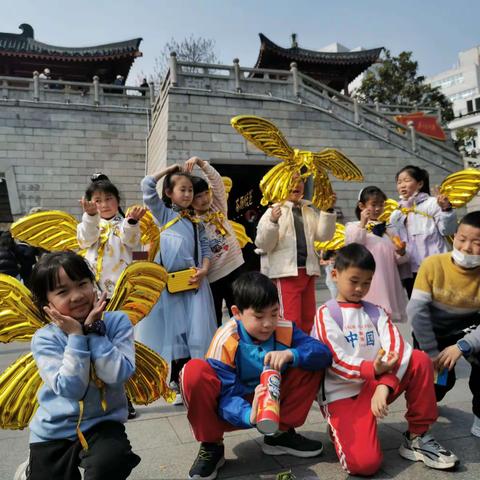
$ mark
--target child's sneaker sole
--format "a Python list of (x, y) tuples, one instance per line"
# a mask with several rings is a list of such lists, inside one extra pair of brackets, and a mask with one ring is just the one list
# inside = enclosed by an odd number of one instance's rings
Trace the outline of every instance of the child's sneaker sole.
[(218, 472), (218, 470), (224, 466), (225, 462), (225, 458), (223, 457), (222, 457), (217, 464), (214, 471), (208, 476), (203, 477), (199, 475), (188, 476), (188, 480), (212, 480), (216, 479)]
[(296, 450), (288, 447), (282, 446), (274, 446), (263, 443), (261, 446), (263, 452), (267, 455), (275, 456), (284, 455), (291, 455), (297, 457), (303, 458), (307, 458), (314, 457), (320, 455), (323, 451), (323, 447), (317, 450), (311, 451), (306, 451)]
[(399, 454), (404, 458), (411, 461), (421, 461), (425, 463), (429, 467), (435, 469), (439, 469), (444, 470), (451, 469), (457, 466), (459, 462), (458, 460), (449, 463), (439, 462), (420, 452), (416, 450), (408, 449), (401, 445), (399, 449)]

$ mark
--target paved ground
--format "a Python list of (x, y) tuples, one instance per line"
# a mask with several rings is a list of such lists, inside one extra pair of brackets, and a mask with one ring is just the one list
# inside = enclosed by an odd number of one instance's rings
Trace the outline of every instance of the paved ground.
[[(385, 455), (383, 466), (374, 479), (394, 478), (403, 480), (416, 478), (441, 480), (453, 478), (463, 480), (480, 478), (480, 440), (470, 434), (472, 418), (471, 407), (471, 395), (468, 388), (468, 366), (463, 360), (457, 369), (458, 380), (454, 391), (450, 392), (440, 406), (440, 418), (432, 430), (438, 440), (457, 454), (462, 461), (455, 473), (430, 470), (421, 463), (412, 463), (401, 458), (397, 452), (405, 426), (403, 415), (405, 408), (404, 401), (400, 399), (391, 407), (389, 416), (379, 424), (379, 432)], [(198, 445), (191, 435), (184, 408), (168, 405), (161, 400), (149, 406), (138, 408), (138, 418), (127, 423), (128, 434), (135, 451), (142, 457), (142, 462), (132, 473), (131, 480), (178, 479), (185, 478), (198, 450)], [(254, 429), (228, 433), (225, 440), (227, 462), (218, 478), (223, 479), (232, 478), (240, 480), (255, 479), (274, 480), (278, 473), (291, 470), (298, 479), (325, 479), (339, 480), (347, 477), (340, 467), (333, 448), (326, 434), (326, 425), (316, 405), (314, 404), (305, 425), (300, 429), (305, 435), (324, 441), (325, 447), (323, 455), (315, 459), (300, 459), (289, 456), (271, 457), (263, 455), (260, 447), (261, 437)], [(0, 480), (11, 480), (18, 465), (28, 457), (28, 431), (0, 431)], [(26, 345), (16, 343), (12, 345), (0, 345), (0, 371), (4, 370), (11, 362), (27, 350)], [(319, 302), (325, 300), (329, 293), (325, 290), (319, 290), (316, 295)], [(408, 326), (401, 326), (402, 331), (408, 339)]]

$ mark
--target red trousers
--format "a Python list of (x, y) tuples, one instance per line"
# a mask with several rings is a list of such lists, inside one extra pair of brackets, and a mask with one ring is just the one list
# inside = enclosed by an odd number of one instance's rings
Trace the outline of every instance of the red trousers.
[[(218, 414), (218, 400), (220, 393), (221, 383), (214, 370), (204, 359), (192, 359), (185, 365), (181, 375), (181, 386), (183, 398), (188, 411), (187, 416), (197, 441), (204, 442), (222, 442), (224, 432), (233, 431), (241, 428), (224, 421)], [(309, 371), (297, 368), (289, 368), (282, 377), (281, 386), (280, 411), (280, 430), (285, 431), (303, 425), (313, 402), (317, 394), (324, 371)], [(250, 402), (253, 398), (253, 393), (244, 398)]]
[(298, 268), (298, 276), (281, 278), (275, 280), (283, 313), (283, 319), (292, 321), (303, 331), (309, 335), (313, 325), (314, 319), (316, 312), (315, 285), (315, 276), (307, 275), (306, 268)]
[[(337, 455), (343, 468), (352, 475), (373, 475), (380, 467), (383, 457), (377, 433), (377, 421), (371, 410), (371, 400), (378, 382), (374, 381), (367, 381), (358, 396), (334, 401), (320, 408), (330, 427)], [(432, 362), (424, 352), (417, 350), (413, 350), (409, 365), (402, 380), (396, 389), (388, 396), (388, 403), (392, 403), (404, 391), (407, 402), (407, 411), (405, 417), (408, 423), (408, 431), (415, 434), (424, 434), (436, 420), (438, 415), (434, 387)]]

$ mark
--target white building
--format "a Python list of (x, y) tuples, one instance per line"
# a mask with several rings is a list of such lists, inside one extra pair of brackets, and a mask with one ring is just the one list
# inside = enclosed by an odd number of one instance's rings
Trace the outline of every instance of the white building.
[(460, 128), (475, 128), (477, 131), (477, 136), (474, 142), (470, 147), (478, 150), (480, 146), (480, 46), (476, 46), (466, 51), (459, 53), (458, 59), (458, 63), (455, 67), (428, 78), (425, 80), (433, 87), (440, 87), (441, 90), (452, 102), (455, 119), (447, 125), (453, 132)]

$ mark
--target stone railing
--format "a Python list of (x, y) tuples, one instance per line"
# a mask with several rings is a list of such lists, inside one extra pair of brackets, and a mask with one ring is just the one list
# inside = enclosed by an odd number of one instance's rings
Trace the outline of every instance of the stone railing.
[(153, 120), (157, 117), (171, 89), (183, 89), (189, 91), (235, 95), (245, 98), (262, 98), (300, 104), (306, 107), (325, 112), (343, 122), (351, 125), (384, 141), (411, 153), (423, 160), (449, 172), (461, 168), (462, 162), (460, 154), (448, 144), (433, 140), (415, 130), (412, 123), (406, 126), (395, 121), (389, 115), (385, 115), (381, 110), (387, 106), (376, 105), (372, 107), (361, 103), (354, 98), (348, 97), (305, 75), (298, 71), (296, 64), (292, 62), (290, 71), (240, 67), (238, 59), (234, 59), (233, 65), (220, 65), (185, 62), (177, 61), (176, 56), (173, 52), (170, 58), (170, 68), (161, 87), (152, 112)]
[(102, 84), (97, 76), (93, 77), (92, 83), (57, 80), (51, 80), (40, 78), (38, 72), (34, 72), (32, 78), (0, 76), (0, 102), (10, 102), (41, 103), (70, 105), (89, 106), (100, 108), (111, 108), (120, 109), (129, 108), (140, 109), (151, 108), (155, 101), (154, 87), (152, 83), (146, 88), (124, 85)]

